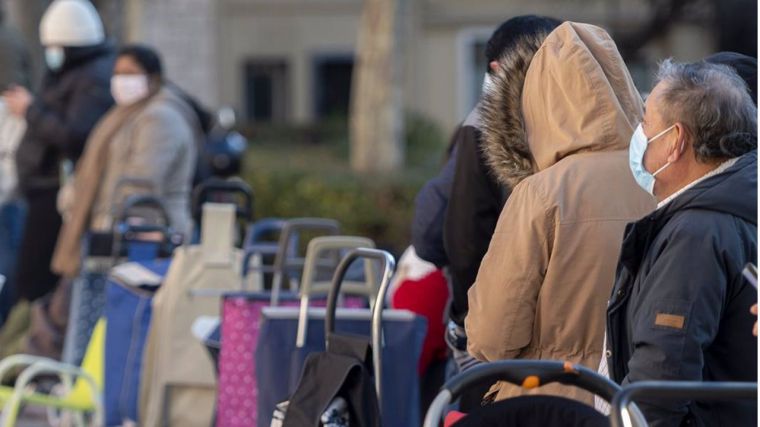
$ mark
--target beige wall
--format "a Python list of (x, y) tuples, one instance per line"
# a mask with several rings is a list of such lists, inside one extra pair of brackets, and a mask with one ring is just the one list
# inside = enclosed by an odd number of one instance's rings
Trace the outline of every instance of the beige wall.
[(219, 56), (217, 44), (219, 21), (217, 17), (217, 0), (129, 0), (126, 12), (127, 25), (126, 36), (127, 41), (147, 43), (157, 48), (162, 53), (166, 76), (195, 96), (205, 104), (214, 107), (220, 103), (217, 72)]
[[(289, 65), (289, 121), (307, 122), (313, 119), (313, 58), (323, 54), (352, 54), (355, 45), (362, 0), (163, 0), (159, 2), (148, 0), (129, 0), (128, 16), (132, 25), (128, 26), (128, 39), (155, 43), (163, 52), (170, 76), (212, 106), (231, 105), (243, 112), (244, 106), (244, 65), (248, 59), (284, 59)], [(471, 73), (482, 74), (483, 70), (474, 70), (467, 63), (471, 41), (480, 38), (486, 39), (495, 26), (509, 17), (528, 13), (545, 14), (568, 20), (578, 20), (604, 26), (614, 25), (618, 28), (635, 27), (646, 17), (646, 0), (556, 0), (548, 1), (522, 0), (506, 2), (498, 0), (403, 0), (411, 3), (406, 23), (406, 56), (404, 66), (404, 96), (407, 109), (423, 114), (439, 123), (447, 133), (467, 115)], [(684, 24), (677, 27), (668, 35), (645, 49), (644, 56), (650, 58), (638, 74), (649, 76), (656, 61), (670, 54), (679, 60), (694, 60), (702, 57), (713, 50), (712, 37), (697, 25)]]

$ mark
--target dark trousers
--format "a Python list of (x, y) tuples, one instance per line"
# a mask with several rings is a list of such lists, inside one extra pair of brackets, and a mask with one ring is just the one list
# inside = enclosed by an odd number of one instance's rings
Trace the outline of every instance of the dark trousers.
[(0, 291), (0, 325), (2, 325), (8, 313), (15, 302), (16, 295), (15, 288), (15, 272), (17, 261), (17, 254), (19, 249), (25, 216), (26, 208), (21, 198), (8, 201), (0, 205), (0, 274), (4, 276), (6, 280)]
[(49, 269), (62, 222), (56, 206), (58, 188), (49, 189), (30, 191), (25, 196), (27, 207), (27, 215), (22, 239), (18, 255), (18, 261), (16, 273), (16, 290), (18, 297), (31, 301), (35, 300), (54, 290), (60, 278)]

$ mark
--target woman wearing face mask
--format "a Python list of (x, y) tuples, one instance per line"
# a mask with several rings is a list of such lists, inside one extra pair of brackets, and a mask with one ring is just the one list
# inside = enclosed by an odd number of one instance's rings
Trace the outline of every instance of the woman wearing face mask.
[(178, 91), (169, 88), (164, 80), (160, 58), (153, 50), (144, 46), (135, 45), (124, 47), (118, 55), (111, 83), (111, 91), (117, 105), (98, 124), (88, 141), (82, 158), (77, 166), (73, 182), (61, 204), (64, 220), (53, 260), (53, 270), (67, 277), (76, 275), (79, 263), (78, 257), (81, 237), (86, 230), (111, 230), (114, 208), (130, 195), (130, 189), (121, 187), (117, 190), (117, 184), (125, 178), (150, 181), (153, 193), (165, 203), (173, 228), (188, 235), (192, 227), (189, 205), (192, 175), (195, 169), (197, 151), (196, 145), (201, 133), (197, 115)]

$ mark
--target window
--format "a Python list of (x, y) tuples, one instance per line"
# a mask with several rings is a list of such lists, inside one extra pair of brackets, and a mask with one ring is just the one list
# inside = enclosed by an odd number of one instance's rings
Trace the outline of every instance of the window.
[(322, 119), (333, 117), (347, 117), (349, 112), (352, 76), (354, 60), (349, 54), (339, 56), (325, 56), (317, 57), (314, 61), (314, 86), (315, 118)]
[(247, 119), (251, 121), (264, 122), (283, 121), (287, 119), (287, 109), (289, 96), (288, 87), (288, 68), (285, 61), (249, 61), (245, 67), (245, 103)]
[(490, 37), (493, 29), (488, 27), (473, 27), (460, 30), (457, 41), (457, 83), (458, 111), (461, 120), (468, 115), (477, 103), (481, 95), (483, 79), (487, 69), (487, 61), (485, 57), (485, 52), (487, 41)]

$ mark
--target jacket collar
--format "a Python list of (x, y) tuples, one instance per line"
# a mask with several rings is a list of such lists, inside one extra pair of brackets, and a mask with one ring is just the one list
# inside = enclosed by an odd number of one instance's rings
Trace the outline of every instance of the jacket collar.
[(701, 181), (681, 194), (669, 203), (636, 222), (629, 224), (626, 228), (621, 254), (621, 263), (633, 272), (637, 271), (644, 255), (649, 249), (653, 240), (673, 216), (682, 211), (695, 209), (727, 213), (738, 217), (753, 224), (757, 224), (757, 152), (753, 151), (742, 156), (727, 170)]

